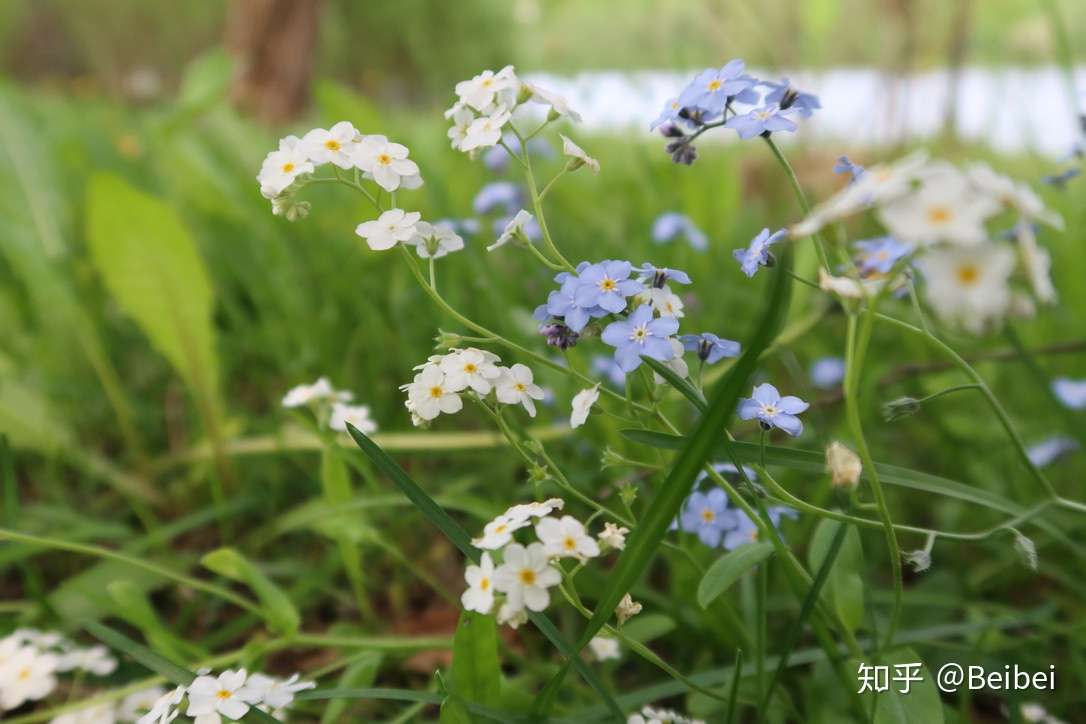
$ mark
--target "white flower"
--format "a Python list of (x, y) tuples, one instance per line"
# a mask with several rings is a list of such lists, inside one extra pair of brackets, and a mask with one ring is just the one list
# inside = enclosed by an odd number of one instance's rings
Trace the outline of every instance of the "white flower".
[(422, 258), (440, 258), (452, 252), (462, 250), (464, 246), (464, 241), (454, 230), (450, 225), (443, 223), (431, 224), (420, 220), (416, 225), (414, 235), (405, 242), (415, 246), (418, 256)]
[(355, 233), (366, 241), (371, 250), (386, 250), (391, 248), (399, 242), (408, 242), (415, 234), (417, 225), (422, 215), (418, 212), (408, 212), (397, 208), (384, 211), (378, 219), (360, 223), (356, 228)]
[(506, 111), (500, 111), (490, 116), (482, 116), (474, 119), (468, 127), (463, 139), (460, 144), (460, 150), (465, 152), (484, 147), (490, 147), (496, 145), (501, 138), (504, 125), (510, 120), (510, 113)]
[(107, 676), (116, 669), (118, 662), (110, 653), (108, 648), (100, 644), (85, 648), (75, 648), (58, 655), (57, 664), (57, 671), (66, 672), (75, 669), (80, 669), (98, 676)]
[(559, 519), (548, 517), (542, 519), (535, 525), (535, 532), (548, 554), (555, 558), (573, 557), (581, 560), (596, 557), (600, 554), (599, 546), (595, 539), (588, 535), (582, 523), (571, 516), (567, 515)]
[(350, 169), (355, 165), (353, 156), (359, 133), (351, 123), (346, 121), (341, 121), (327, 130), (318, 128), (307, 132), (301, 140), (300, 145), (308, 157), (313, 163), (318, 165), (330, 162), (342, 169)]
[(338, 403), (334, 403), (332, 407), (328, 426), (335, 431), (347, 432), (347, 422), (366, 435), (370, 435), (376, 432), (378, 428), (372, 418), (369, 406), (365, 405), (353, 405)]
[(313, 403), (326, 401), (341, 402), (348, 402), (352, 397), (351, 392), (338, 391), (333, 388), (326, 377), (321, 377), (312, 384), (296, 386), (287, 392), (282, 401), (282, 406), (288, 408), (295, 408)]
[(550, 106), (553, 117), (564, 116), (575, 122), (582, 122), (582, 117), (578, 112), (571, 108), (567, 100), (562, 96), (554, 92), (531, 83), (522, 84), (532, 93), (529, 102)]
[(1040, 302), (1047, 304), (1054, 303), (1057, 298), (1057, 293), (1050, 276), (1051, 260), (1049, 253), (1039, 246), (1032, 226), (1026, 222), (1020, 222), (1015, 229), (1024, 268), (1027, 277), (1035, 295)]
[(883, 205), (877, 214), (893, 237), (902, 242), (923, 245), (945, 242), (962, 245), (979, 245), (987, 239), (985, 221), (999, 211), (999, 205), (990, 197), (979, 192), (962, 173), (948, 164), (933, 164), (923, 171), (921, 186), (915, 191)]
[(528, 620), (527, 612), (522, 607), (518, 608), (506, 601), (499, 608), (497, 615), (497, 622), (503, 625), (507, 625), (514, 629), (517, 628)]
[(939, 317), (945, 322), (956, 324), (973, 333), (980, 333), (991, 324), (998, 322), (1006, 312), (1011, 299), (1008, 280), (1014, 266), (1014, 254), (1010, 249), (992, 244), (977, 247), (954, 247), (930, 251), (920, 259), (918, 263), (926, 279), (926, 299)]
[(535, 217), (525, 210), (521, 209), (517, 213), (507, 224), (502, 233), (495, 242), (487, 247), (487, 251), (492, 251), (510, 242), (516, 237), (520, 237), (524, 235), (524, 226)]
[(484, 529), (482, 537), (472, 539), (472, 545), (477, 548), (493, 550), (501, 548), (510, 542), (515, 531), (527, 526), (530, 521), (526, 518), (516, 518), (505, 515), (499, 515), (493, 520), (487, 523)]
[(706, 724), (703, 720), (692, 719), (679, 714), (673, 710), (661, 709), (655, 709), (648, 706), (644, 706), (640, 713), (630, 715), (627, 720), (627, 724)]
[(884, 279), (871, 279), (861, 281), (847, 277), (831, 275), (823, 266), (819, 268), (819, 287), (824, 291), (830, 292), (844, 298), (861, 299), (871, 297), (877, 294), (885, 283)]
[(480, 395), (487, 395), (501, 375), (501, 369), (495, 364), (499, 359), (497, 355), (474, 348), (468, 348), (463, 350), (454, 350), (440, 359), (439, 366), (445, 375), (446, 383), (451, 390), (458, 392), (470, 388)]
[(492, 610), (494, 602), (494, 575), (495, 569), (489, 553), (483, 552), (479, 565), (468, 566), (465, 572), (465, 580), (470, 587), (462, 593), (461, 601), (465, 610), (473, 611), (487, 615)]
[(296, 673), (286, 680), (278, 679), (259, 673), (254, 673), (246, 683), (246, 688), (252, 692), (253, 702), (275, 709), (286, 707), (292, 703), (296, 692), (316, 688), (315, 682), (309, 681), (300, 681), (300, 674)]
[(666, 285), (660, 288), (652, 287), (645, 290), (637, 296), (640, 301), (651, 304), (654, 310), (662, 317), (681, 318), (685, 316), (684, 310), (684, 304), (679, 296), (673, 293)]
[[(31, 645), (41, 649), (47, 649), (56, 647), (67, 642), (59, 633), (42, 631), (34, 628), (18, 628), (4, 639), (0, 640), (0, 652), (4, 644), (11, 646)], [(3, 662), (2, 654), (0, 655), (0, 666)]]
[(412, 383), (406, 386), (408, 394), (409, 409), (423, 420), (428, 421), (435, 419), (440, 413), (451, 414), (461, 411), (464, 402), (449, 386), (441, 369), (436, 366), (426, 366), (414, 379)]
[(405, 145), (391, 142), (383, 135), (371, 135), (363, 137), (360, 143), (355, 144), (352, 152), (354, 165), (371, 175), (380, 187), (389, 192), (397, 190), (405, 177), (420, 176), (419, 168), (416, 163), (408, 159), (409, 150)]
[(1063, 219), (1057, 213), (1046, 208), (1040, 197), (1028, 186), (996, 172), (985, 163), (979, 162), (968, 166), (965, 171), (971, 183), (980, 191), (988, 195), (1001, 204), (1016, 211), (1023, 219), (1036, 220), (1059, 229), (1064, 229)]
[(56, 655), (42, 652), (33, 646), (14, 646), (7, 644), (10, 650), (0, 655), (4, 658), (0, 664), (0, 710), (9, 710), (17, 708), (27, 701), (37, 701), (49, 695), (57, 686), (56, 672), (58, 660)]
[(448, 131), (447, 134), (450, 139), (452, 147), (456, 150), (463, 150), (462, 146), (467, 137), (469, 129), (472, 123), (475, 119), (475, 115), (467, 108), (458, 108), (451, 115), (453, 124)]
[(596, 383), (593, 387), (582, 390), (575, 395), (572, 401), (572, 411), (570, 419), (570, 424), (572, 428), (577, 428), (585, 423), (592, 407), (597, 401), (599, 397), (599, 389), (600, 385)]
[(507, 604), (515, 610), (525, 608), (536, 612), (544, 610), (550, 602), (548, 588), (559, 584), (561, 580), (561, 573), (550, 565), (548, 554), (541, 543), (533, 543), (526, 547), (516, 543), (512, 543), (504, 549), (502, 565), (495, 571), (495, 587), (507, 595)]
[(257, 176), (262, 195), (269, 199), (281, 195), (300, 175), (314, 172), (314, 167), (296, 136), (288, 136), (280, 140), (278, 150), (270, 152), (266, 157)]
[(122, 700), (117, 709), (117, 719), (124, 722), (135, 722), (151, 712), (166, 692), (163, 687), (157, 686), (141, 690), (129, 695)]
[(221, 715), (234, 720), (242, 718), (248, 711), (251, 704), (258, 703), (259, 698), (256, 692), (246, 686), (247, 673), (245, 669), (224, 671), (217, 677), (203, 675), (196, 677), (187, 689), (189, 702), (186, 714), (191, 717)]
[(930, 552), (924, 549), (918, 549), (913, 551), (901, 552), (905, 562), (912, 566), (914, 572), (919, 573), (927, 571), (931, 565), (931, 557)]
[(564, 155), (572, 159), (570, 170), (574, 170), (583, 165), (587, 167), (595, 174), (599, 174), (600, 166), (598, 160), (587, 155), (585, 151), (570, 139), (564, 135), (559, 134), (563, 141), (563, 147), (562, 151)]
[(118, 720), (116, 709), (109, 703), (105, 703), (88, 707), (63, 714), (52, 719), (49, 724), (115, 724)]
[(612, 637), (606, 636), (594, 636), (589, 643), (589, 647), (594, 657), (597, 661), (616, 660), (621, 659), (621, 654), (618, 640)]
[(526, 366), (519, 363), (509, 368), (503, 368), (502, 374), (497, 380), (495, 384), (497, 400), (504, 404), (521, 404), (531, 417), (535, 416), (536, 412), (533, 400), (541, 400), (545, 396), (542, 388), (533, 383), (533, 372)]
[(626, 536), (630, 531), (625, 527), (621, 527), (611, 522), (606, 522), (603, 530), (597, 537), (600, 544), (618, 550), (622, 550), (625, 548)]
[(469, 80), (456, 83), (455, 92), (461, 102), (481, 112), (486, 112), (494, 104), (510, 106), (514, 103), (519, 90), (520, 82), (516, 76), (513, 67), (509, 65), (496, 72), (486, 70)]
[(169, 692), (164, 694), (156, 700), (148, 713), (144, 715), (138, 720), (137, 724), (168, 724), (178, 717), (180, 713), (178, 707), (187, 690), (184, 686), (179, 686)]
[(619, 625), (623, 624), (632, 617), (642, 611), (642, 604), (634, 601), (629, 593), (626, 593), (617, 606), (615, 612)]
[(503, 516), (511, 520), (526, 521), (530, 518), (541, 518), (549, 515), (556, 510), (561, 510), (564, 506), (564, 500), (557, 498), (552, 498), (542, 502), (533, 502), (525, 504), (517, 504), (507, 509)]
[(826, 459), (827, 469), (831, 474), (831, 481), (834, 486), (852, 488), (858, 485), (862, 471), (862, 463), (858, 455), (844, 445), (836, 441), (826, 448)]
[[(669, 369), (681, 378), (686, 378), (689, 374), (689, 367), (683, 356), (685, 351), (681, 342), (675, 336), (668, 339), (672, 352), (672, 357), (662, 363)], [(655, 372), (653, 372), (654, 383), (658, 385), (666, 383), (666, 380), (662, 376)]]

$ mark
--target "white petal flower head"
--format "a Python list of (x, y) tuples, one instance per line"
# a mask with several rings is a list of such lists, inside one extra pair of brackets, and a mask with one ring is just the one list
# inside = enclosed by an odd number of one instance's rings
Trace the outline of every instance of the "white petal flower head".
[(371, 411), (368, 405), (352, 405), (340, 403), (334, 403), (332, 407), (328, 426), (335, 431), (347, 432), (348, 423), (366, 435), (371, 435), (377, 431), (378, 426), (371, 416)]
[(360, 134), (350, 122), (342, 121), (327, 129), (314, 129), (306, 133), (301, 140), (301, 147), (312, 162), (317, 165), (331, 163), (342, 169), (351, 169), (354, 165), (354, 148), (358, 141)]
[(316, 682), (300, 680), (300, 674), (296, 673), (286, 680), (279, 679), (255, 672), (246, 683), (246, 688), (252, 692), (252, 703), (276, 709), (280, 709), (289, 705), (293, 702), (297, 692), (316, 688)]
[(880, 220), (894, 237), (900, 241), (921, 246), (944, 242), (968, 246), (980, 244), (987, 240), (986, 220), (999, 211), (999, 204), (988, 195), (978, 192), (965, 175), (948, 164), (932, 164), (920, 174), (922, 180), (918, 189), (882, 206), (878, 214)]
[(411, 404), (409, 409), (423, 420), (428, 421), (432, 420), (442, 413), (453, 414), (460, 411), (463, 406), (463, 401), (455, 391), (449, 386), (441, 369), (436, 366), (428, 366), (415, 376), (414, 381), (408, 387), (408, 399)]
[(136, 722), (153, 710), (156, 704), (166, 692), (163, 687), (156, 686), (141, 690), (127, 696), (122, 700), (117, 709), (117, 718), (124, 722)]
[[(681, 378), (687, 378), (689, 374), (689, 367), (683, 356), (685, 349), (680, 341), (676, 337), (667, 338), (672, 350), (672, 357), (662, 363), (674, 373)], [(654, 383), (658, 385), (664, 384), (666, 381), (660, 374), (653, 372)]]
[(683, 300), (673, 292), (666, 285), (660, 288), (650, 287), (638, 295), (639, 300), (650, 304), (659, 316), (679, 319), (685, 316)]
[(1050, 276), (1051, 258), (1047, 250), (1039, 246), (1032, 225), (1026, 222), (1020, 222), (1016, 227), (1016, 231), (1023, 267), (1037, 300), (1045, 304), (1054, 303), (1057, 299), (1057, 292)]
[(885, 283), (883, 279), (858, 280), (842, 276), (833, 276), (823, 268), (819, 268), (819, 287), (823, 290), (837, 295), (843, 298), (860, 299), (872, 297), (877, 294)]
[(535, 532), (548, 554), (555, 558), (573, 557), (582, 560), (597, 557), (600, 553), (599, 545), (595, 539), (588, 535), (582, 523), (573, 517), (566, 515), (559, 519), (548, 517), (542, 519), (535, 525)]
[(77, 669), (99, 676), (107, 676), (115, 670), (118, 664), (117, 659), (112, 656), (108, 648), (100, 644), (85, 648), (75, 648), (58, 655), (57, 664), (57, 671), (65, 672)]
[(460, 150), (466, 152), (481, 148), (495, 146), (502, 137), (502, 130), (511, 117), (510, 113), (506, 111), (500, 111), (492, 115), (479, 117), (473, 120), (468, 127), (464, 137), (460, 144)]
[(621, 527), (611, 522), (606, 522), (603, 530), (598, 536), (598, 540), (601, 545), (617, 550), (624, 550), (629, 529), (625, 527)]
[(589, 647), (596, 661), (617, 660), (621, 658), (621, 652), (618, 640), (612, 637), (606, 636), (595, 636), (589, 643)]
[(527, 521), (531, 518), (543, 518), (558, 510), (564, 509), (564, 500), (557, 498), (552, 498), (545, 501), (514, 505), (507, 509), (503, 516), (512, 520)]
[(836, 441), (826, 448), (826, 461), (827, 471), (830, 472), (832, 485), (836, 487), (854, 488), (858, 485), (862, 471), (862, 462), (858, 455), (843, 444)]
[(527, 622), (528, 618), (527, 612), (523, 606), (514, 606), (507, 599), (499, 608), (497, 615), (497, 622), (502, 625), (507, 625), (514, 629)]
[(490, 70), (486, 70), (469, 80), (458, 83), (455, 87), (455, 92), (462, 103), (480, 112), (486, 112), (491, 106), (495, 104), (511, 107), (515, 100), (520, 88), (520, 82), (515, 73), (513, 66), (508, 65), (496, 73)]
[(933, 250), (920, 258), (918, 262), (926, 280), (925, 297), (939, 318), (946, 323), (958, 325), (970, 332), (978, 334), (990, 326), (999, 322), (1007, 311), (1011, 298), (1008, 280), (1015, 264), (1015, 254), (1008, 248), (992, 243), (977, 247), (955, 247)]
[(598, 384), (592, 387), (582, 390), (575, 395), (572, 401), (572, 411), (570, 421), (571, 428), (577, 428), (585, 423), (592, 407), (597, 401), (599, 397), (599, 391), (600, 385)]
[(499, 549), (511, 542), (514, 532), (531, 524), (527, 518), (516, 518), (500, 515), (485, 525), (482, 537), (472, 539), (472, 544), (475, 548), (493, 550)]
[(563, 154), (571, 159), (570, 170), (575, 170), (581, 166), (585, 166), (595, 174), (599, 174), (600, 166), (598, 160), (587, 155), (585, 151), (565, 135), (561, 135), (563, 142)]
[(273, 198), (280, 195), (301, 175), (314, 172), (314, 167), (298, 139), (293, 136), (288, 136), (280, 141), (278, 150), (270, 152), (263, 162), (257, 178), (262, 194), (267, 198)]
[(422, 258), (440, 258), (464, 248), (464, 241), (449, 224), (443, 223), (431, 224), (420, 220), (416, 226), (414, 236), (406, 242), (416, 247), (417, 255)]
[(453, 123), (447, 133), (453, 149), (458, 150), (465, 150), (462, 147), (472, 123), (475, 119), (474, 113), (469, 109), (461, 107), (455, 110), (451, 115)]
[(51, 653), (45, 653), (33, 646), (19, 646), (6, 655), (3, 663), (0, 667), (0, 710), (9, 710), (17, 708), (27, 701), (38, 701), (49, 695), (57, 686), (56, 674), (58, 661), (57, 656)]
[(501, 375), (501, 370), (496, 363), (498, 359), (496, 355), (474, 348), (455, 350), (442, 358), (439, 366), (446, 377), (446, 382), (449, 388), (458, 392), (469, 388), (481, 395), (487, 395)]
[(287, 392), (282, 401), (282, 406), (288, 408), (294, 408), (316, 403), (328, 401), (339, 402), (348, 402), (353, 395), (349, 392), (335, 390), (326, 377), (321, 377), (312, 384), (296, 386)]
[(521, 208), (517, 213), (507, 224), (498, 239), (492, 244), (487, 247), (487, 251), (492, 251), (505, 245), (517, 237), (524, 237), (524, 226), (534, 218), (532, 214)]
[(259, 702), (258, 693), (246, 686), (247, 674), (246, 669), (224, 671), (217, 677), (203, 675), (196, 677), (188, 688), (188, 706), (185, 714), (192, 717), (219, 715), (235, 720), (240, 719), (249, 711), (250, 705)]
[(371, 176), (380, 187), (389, 192), (399, 189), (404, 179), (419, 176), (420, 172), (416, 163), (408, 159), (409, 151), (407, 147), (401, 144), (390, 142), (384, 135), (369, 135), (362, 138), (361, 142), (355, 145), (353, 151), (354, 164)]
[(582, 117), (578, 112), (571, 108), (567, 100), (562, 96), (554, 92), (531, 83), (524, 83), (525, 87), (531, 92), (530, 102), (550, 106), (552, 117), (566, 117), (575, 122), (582, 122)]
[(542, 400), (544, 396), (543, 388), (533, 383), (533, 372), (526, 366), (519, 363), (503, 370), (503, 374), (497, 379), (495, 386), (497, 400), (504, 404), (521, 404), (531, 417), (535, 417), (536, 411), (534, 400)]
[(49, 724), (115, 724), (118, 720), (116, 708), (110, 703), (105, 703), (84, 708), (60, 715), (51, 720)]
[(513, 542), (505, 548), (502, 563), (495, 572), (495, 585), (498, 590), (506, 594), (508, 604), (514, 609), (526, 608), (531, 611), (539, 612), (547, 607), (550, 600), (548, 588), (558, 585), (562, 579), (559, 571), (550, 565), (548, 554), (541, 543), (533, 543), (526, 547)]
[(149, 712), (141, 717), (136, 724), (169, 724), (178, 717), (180, 713), (178, 707), (186, 692), (186, 687), (179, 686), (158, 698), (154, 703)]
[(390, 249), (400, 242), (408, 242), (416, 234), (416, 227), (422, 216), (419, 212), (407, 212), (398, 208), (384, 211), (377, 220), (373, 220), (361, 223), (356, 228), (355, 233), (366, 241), (370, 249), (381, 251)]
[(481, 557), (480, 564), (468, 566), (465, 572), (465, 580), (469, 587), (462, 593), (461, 602), (465, 610), (473, 611), (484, 614), (489, 614), (493, 608), (494, 602), (494, 576), (495, 568), (489, 553), (484, 552)]
[(1063, 219), (1057, 213), (1046, 208), (1041, 198), (1028, 186), (996, 172), (985, 163), (979, 162), (968, 166), (965, 171), (971, 183), (982, 193), (986, 194), (999, 203), (1014, 210), (1024, 219), (1039, 221), (1059, 229), (1064, 229)]
[(626, 593), (617, 606), (615, 612), (619, 625), (623, 624), (632, 617), (640, 613), (642, 609), (642, 604), (633, 600), (630, 594)]

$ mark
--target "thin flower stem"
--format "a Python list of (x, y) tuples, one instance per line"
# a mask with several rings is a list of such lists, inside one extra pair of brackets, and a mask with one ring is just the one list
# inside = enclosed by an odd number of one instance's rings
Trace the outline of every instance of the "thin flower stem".
[(437, 292), (436, 278), (435, 263), (433, 256), (428, 259), (429, 275), (429, 284), (432, 289)]
[[(796, 197), (804, 213), (809, 215), (811, 207), (801, 186), (794, 170), (776, 144), (768, 134), (762, 137), (778, 162), (784, 170), (790, 182)], [(828, 270), (832, 268), (829, 262), (824, 243), (820, 233), (811, 234), (822, 266)]]
[(948, 394), (964, 390), (981, 389), (980, 385), (973, 383), (967, 383), (969, 384), (956, 385), (931, 394), (918, 400), (917, 403), (923, 403), (931, 401)]
[(555, 244), (547, 226), (542, 204), (542, 198), (539, 192), (532, 167), (531, 160), (526, 150), (526, 143), (515, 127), (509, 126), (520, 141), (524, 154), (522, 161), (535, 215), (546, 245), (552, 256), (562, 264), (568, 271), (575, 271), (574, 267), (562, 254)]
[(540, 192), (539, 197), (540, 201), (544, 200), (552, 186), (568, 172), (568, 165), (564, 165), (560, 171), (544, 186)]

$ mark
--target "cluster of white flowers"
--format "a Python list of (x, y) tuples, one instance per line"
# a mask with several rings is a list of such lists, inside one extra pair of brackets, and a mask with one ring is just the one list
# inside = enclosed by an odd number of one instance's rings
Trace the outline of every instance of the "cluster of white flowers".
[(324, 420), (329, 428), (346, 433), (348, 423), (367, 435), (377, 432), (377, 424), (372, 418), (369, 406), (351, 404), (353, 393), (334, 389), (326, 377), (322, 377), (312, 383), (300, 385), (289, 390), (284, 397), (281, 404), (287, 408), (310, 407), (315, 411), (319, 419)]
[(679, 714), (673, 710), (659, 709), (655, 709), (648, 706), (644, 706), (639, 713), (631, 714), (627, 720), (627, 724), (706, 724), (703, 720), (689, 718)]
[[(976, 162), (962, 169), (944, 161), (930, 160), (924, 154), (915, 154), (893, 163), (862, 170), (849, 185), (812, 211), (810, 215), (789, 230), (793, 238), (809, 235), (830, 224), (870, 209), (904, 255), (913, 254), (926, 283), (925, 298), (940, 320), (979, 334), (1011, 314), (1028, 316), (1033, 313), (1033, 299), (1044, 304), (1054, 302), (1057, 294), (1049, 276), (1050, 256), (1037, 242), (1035, 224), (1063, 228), (1061, 217), (1049, 209), (1031, 188), (998, 173), (985, 164)], [(888, 264), (876, 270), (869, 269), (864, 281), (834, 276), (821, 269), (821, 287), (841, 296), (857, 298), (876, 292)], [(1033, 297), (1015, 289), (1016, 272)]]
[(41, 700), (53, 692), (58, 684), (58, 674), (75, 671), (82, 671), (98, 676), (106, 676), (115, 670), (117, 661), (105, 646), (79, 647), (60, 634), (32, 629), (19, 629), (0, 640), (0, 712), (15, 709), (27, 702)]
[(493, 392), (498, 403), (510, 405), (522, 405), (531, 417), (536, 415), (535, 401), (544, 398), (543, 389), (534, 383), (532, 371), (526, 366), (518, 363), (510, 367), (500, 366), (501, 360), (496, 354), (474, 348), (454, 349), (445, 354), (431, 356), (426, 363), (417, 366), (413, 381), (399, 388), (408, 394), (405, 403), (415, 425), (420, 426), (431, 421), (441, 414), (454, 414), (463, 408), (461, 393), (471, 391), (482, 398)]
[[(498, 621), (516, 628), (527, 619), (527, 611), (544, 611), (550, 603), (549, 588), (559, 584), (562, 576), (556, 562), (563, 558), (572, 558), (582, 561), (597, 557), (607, 547), (624, 548), (627, 530), (610, 524), (598, 539), (591, 537), (581, 522), (569, 515), (558, 517), (551, 515), (564, 508), (564, 501), (554, 498), (546, 501), (514, 505), (485, 525), (482, 536), (472, 540), (472, 545), (483, 551), (479, 565), (468, 565), (464, 576), (469, 588), (462, 594), (461, 602), (466, 610), (489, 614), (497, 607)], [(533, 527), (537, 540), (524, 545), (513, 538), (517, 530)]]
[(160, 694), (138, 720), (138, 724), (169, 724), (180, 717), (185, 699), (188, 705), (183, 714), (192, 719), (193, 724), (221, 724), (222, 720), (233, 721), (241, 719), (254, 707), (286, 722), (285, 708), (292, 703), (297, 692), (314, 688), (316, 684), (310, 681), (301, 681), (298, 673), (287, 679), (278, 679), (260, 673), (248, 674), (245, 669), (223, 671), (217, 676), (212, 676), (210, 670), (201, 670), (191, 683)]

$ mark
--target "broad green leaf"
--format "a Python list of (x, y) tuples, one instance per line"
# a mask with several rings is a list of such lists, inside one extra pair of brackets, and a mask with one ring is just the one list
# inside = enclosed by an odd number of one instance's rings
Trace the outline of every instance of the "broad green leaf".
[(474, 720), (463, 698), (455, 694), (451, 694), (442, 702), (440, 710), (440, 720), (441, 724), (474, 724)]
[(183, 110), (190, 113), (203, 111), (220, 102), (226, 96), (233, 74), (233, 61), (223, 48), (215, 48), (197, 57), (188, 64), (184, 71), (178, 93), (178, 106)]
[(47, 400), (30, 387), (24, 386), (10, 379), (0, 380), (0, 433), (7, 435), (13, 447), (33, 449), (48, 454), (54, 453), (61, 448), (68, 447), (72, 444), (73, 436), (64, 423), (56, 414)]
[[(855, 526), (848, 525), (843, 542), (830, 570), (822, 595), (827, 604), (835, 611), (842, 622), (850, 631), (854, 631), (862, 624), (864, 611), (863, 552), (859, 534)], [(830, 551), (833, 540), (841, 522), (830, 519), (822, 519), (813, 534), (808, 551), (808, 564), (813, 574), (818, 572)]]
[(498, 652), (498, 638), (496, 621), (492, 615), (485, 615), (465, 610), (460, 617), (454, 637), (451, 682), (451, 692), (467, 701), (490, 706), (497, 704), (500, 695), (501, 673)]
[(207, 656), (207, 652), (189, 641), (180, 639), (171, 632), (160, 620), (158, 614), (142, 588), (132, 580), (113, 580), (105, 588), (116, 603), (112, 613), (139, 629), (152, 648), (171, 658), (179, 660), (193, 659), (197, 660)]
[(675, 629), (677, 625), (674, 619), (664, 614), (658, 613), (643, 613), (631, 619), (622, 626), (622, 634), (640, 643), (645, 644), (669, 633)]
[(201, 564), (213, 572), (244, 584), (255, 593), (261, 604), (261, 608), (269, 625), (278, 632), (289, 635), (297, 631), (300, 624), (300, 618), (296, 609), (285, 592), (273, 582), (254, 564), (233, 548), (220, 548), (205, 555), (201, 560)]
[[(865, 707), (870, 708), (870, 697), (875, 696), (874, 724), (943, 724), (944, 714), (941, 700), (932, 675), (926, 666), (922, 665), (919, 672), (920, 681), (912, 681), (909, 694), (901, 694), (898, 688), (903, 685), (893, 680), (896, 665), (922, 663), (922, 660), (912, 648), (902, 648), (887, 652), (880, 657), (877, 664), (889, 666), (889, 690), (882, 692), (864, 692)], [(864, 661), (869, 665), (875, 665), (875, 661)]]
[(706, 572), (699, 583), (697, 591), (697, 601), (702, 608), (706, 608), (714, 600), (725, 591), (742, 575), (769, 557), (773, 552), (773, 545), (767, 542), (756, 542), (743, 545), (719, 557)]
[(90, 181), (87, 202), (87, 234), (92, 259), (112, 295), (180, 374), (210, 414), (218, 409), (218, 367), (212, 318), (214, 300), (208, 273), (196, 245), (174, 209), (163, 201), (135, 188), (115, 175), (96, 175)]
[(107, 588), (111, 583), (128, 582), (138, 590), (149, 592), (166, 584), (168, 579), (121, 561), (105, 560), (82, 566), (77, 573), (54, 587), (48, 598), (50, 605), (65, 620), (94, 620), (106, 617), (114, 611), (116, 603)]

